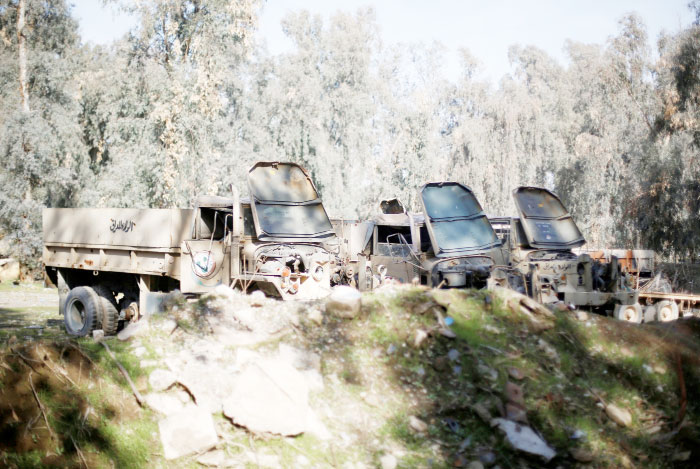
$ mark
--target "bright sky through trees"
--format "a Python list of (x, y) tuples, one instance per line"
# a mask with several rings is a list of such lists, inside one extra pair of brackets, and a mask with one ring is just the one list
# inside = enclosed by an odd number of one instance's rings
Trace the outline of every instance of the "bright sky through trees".
[[(266, 0), (259, 21), (258, 39), (266, 41), (269, 51), (276, 54), (292, 48), (291, 42), (283, 33), (280, 21), (289, 12), (305, 9), (326, 19), (339, 9), (353, 13), (359, 8), (371, 6), (375, 11), (382, 38), (385, 44), (440, 41), (446, 48), (444, 74), (453, 79), (459, 75), (458, 49), (465, 48), (481, 63), (481, 76), (496, 81), (510, 70), (507, 51), (512, 44), (534, 45), (560, 61), (566, 60), (563, 48), (565, 39), (586, 43), (601, 43), (616, 33), (618, 19), (629, 12), (636, 12), (647, 25), (650, 40), (654, 41), (663, 30), (673, 34), (691, 23), (694, 14), (687, 8), (688, 0), (591, 0), (584, 2), (553, 0), (522, 1), (512, 0), (478, 1), (436, 0), (429, 2), (414, 0), (345, 0), (341, 2), (322, 0)], [(105, 44), (125, 33), (136, 21), (125, 14), (117, 14), (113, 8), (103, 6), (96, 0), (74, 0), (74, 12), (80, 23), (80, 32), (84, 41)]]

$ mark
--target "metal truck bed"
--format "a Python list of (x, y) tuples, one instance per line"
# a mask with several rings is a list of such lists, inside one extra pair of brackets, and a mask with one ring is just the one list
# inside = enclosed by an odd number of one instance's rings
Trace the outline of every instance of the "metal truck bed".
[(178, 279), (180, 275), (180, 248), (182, 241), (188, 238), (192, 225), (193, 210), (188, 209), (68, 208), (50, 208), (43, 211), (43, 233), (44, 241), (43, 260), (46, 266), (98, 271), (105, 271), (165, 275)]

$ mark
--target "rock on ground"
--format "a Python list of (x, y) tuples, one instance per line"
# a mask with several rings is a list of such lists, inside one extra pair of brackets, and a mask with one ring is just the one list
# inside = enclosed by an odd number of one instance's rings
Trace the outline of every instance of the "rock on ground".
[(342, 318), (352, 319), (358, 315), (361, 309), (361, 294), (357, 289), (347, 286), (337, 286), (332, 289), (331, 295), (326, 299), (326, 311), (329, 313)]
[(616, 406), (613, 404), (608, 404), (605, 408), (607, 415), (615, 422), (619, 425), (625, 427), (629, 426), (632, 421), (632, 417), (629, 411)]
[(247, 365), (237, 379), (231, 394), (224, 402), (224, 414), (236, 424), (245, 427), (254, 432), (265, 432), (289, 436), (298, 435), (306, 430), (307, 417), (310, 410), (308, 404), (308, 388), (304, 376), (284, 360), (262, 359)]
[(159, 422), (159, 430), (165, 458), (171, 460), (194, 453), (207, 450), (216, 445), (218, 439), (212, 417), (206, 410), (190, 405), (182, 411), (164, 419)]
[(156, 369), (150, 373), (149, 378), (149, 383), (151, 387), (154, 391), (162, 391), (167, 389), (173, 385), (177, 379), (176, 375), (172, 372), (167, 370), (161, 369)]
[(122, 330), (117, 334), (117, 338), (122, 341), (125, 341), (137, 336), (141, 335), (148, 331), (149, 327), (148, 321), (144, 318), (139, 321), (128, 325)]
[(528, 426), (524, 426), (512, 421), (500, 418), (497, 418), (492, 420), (492, 425), (497, 426), (504, 432), (508, 441), (515, 449), (531, 454), (540, 456), (548, 463), (557, 453), (538, 435)]
[(382, 469), (394, 469), (396, 468), (398, 463), (397, 459), (394, 455), (390, 454), (386, 454), (380, 458), (380, 464)]
[(226, 457), (226, 456), (223, 450), (215, 450), (206, 453), (198, 458), (197, 459), (198, 463), (204, 466), (211, 467), (223, 467)]
[(20, 275), (20, 265), (18, 261), (14, 259), (10, 258), (0, 259), (0, 281), (14, 281), (19, 279)]
[(183, 404), (179, 398), (172, 394), (162, 393), (152, 393), (145, 396), (145, 402), (150, 408), (166, 416), (174, 415), (183, 410)]

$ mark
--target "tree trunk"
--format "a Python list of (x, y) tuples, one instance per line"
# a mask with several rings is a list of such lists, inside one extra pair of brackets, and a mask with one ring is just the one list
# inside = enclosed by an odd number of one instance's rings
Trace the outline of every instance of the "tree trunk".
[(19, 87), (22, 110), (25, 112), (30, 112), (27, 79), (27, 63), (25, 25), (25, 6), (26, 0), (18, 0), (17, 11), (17, 25), (18, 49), (19, 73)]

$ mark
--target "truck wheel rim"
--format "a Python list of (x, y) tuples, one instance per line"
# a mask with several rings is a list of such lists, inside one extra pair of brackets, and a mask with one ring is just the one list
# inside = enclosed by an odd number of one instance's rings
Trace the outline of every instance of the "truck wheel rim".
[(85, 323), (85, 308), (81, 301), (73, 301), (69, 306), (68, 311), (66, 311), (66, 316), (67, 320), (71, 327), (75, 331), (79, 331), (84, 327)]
[(672, 307), (669, 305), (663, 305), (659, 310), (659, 320), (662, 321), (668, 321), (672, 319), (673, 319), (673, 314)]
[(637, 318), (637, 312), (635, 308), (633, 307), (627, 307), (624, 311), (623, 317), (626, 321), (635, 322)]

